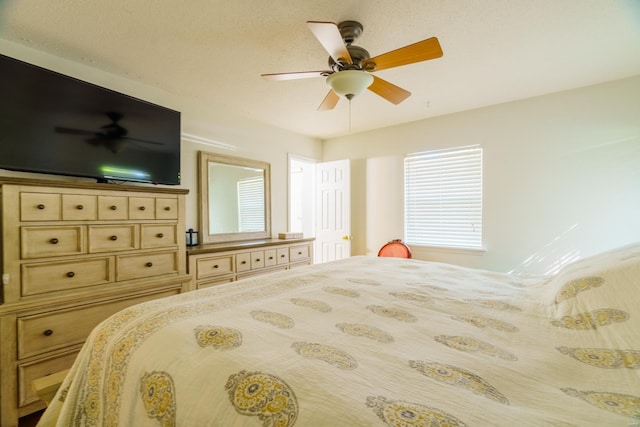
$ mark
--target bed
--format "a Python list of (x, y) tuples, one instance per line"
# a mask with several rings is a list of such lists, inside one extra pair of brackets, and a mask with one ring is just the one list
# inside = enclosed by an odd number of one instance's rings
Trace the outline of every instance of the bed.
[(113, 315), (93, 331), (39, 425), (88, 426), (542, 426), (637, 426), (640, 419), (640, 245), (632, 245), (572, 263), (553, 276), (517, 276), (419, 260), (362, 256), (279, 272), (140, 304)]

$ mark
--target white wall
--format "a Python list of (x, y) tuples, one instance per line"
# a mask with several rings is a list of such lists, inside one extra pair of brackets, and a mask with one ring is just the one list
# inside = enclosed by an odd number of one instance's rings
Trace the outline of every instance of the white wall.
[(403, 235), (403, 156), (408, 153), (480, 143), (484, 150), (484, 201), (483, 218), (485, 253), (476, 254), (414, 249), (414, 258), (460, 263), (469, 266), (506, 271), (545, 272), (556, 267), (554, 262), (562, 257), (567, 261), (640, 240), (640, 75), (636, 77), (575, 90), (424, 120), (404, 125), (329, 140), (324, 142), (323, 161), (352, 158), (352, 208), (353, 254), (375, 254), (383, 243)]
[[(263, 124), (242, 118), (210, 105), (206, 105), (197, 100), (174, 95), (160, 89), (116, 76), (85, 65), (76, 63), (13, 43), (0, 39), (0, 53), (18, 59), (161, 105), (180, 111), (182, 122), (182, 132), (228, 145), (233, 149), (222, 148), (204, 143), (183, 140), (181, 152), (181, 187), (191, 190), (187, 198), (186, 226), (197, 230), (197, 154), (200, 150), (265, 161), (271, 164), (272, 194), (272, 230), (274, 234), (287, 230), (287, 190), (288, 152), (309, 158), (321, 159), (321, 142), (316, 139), (288, 132)], [(0, 170), (0, 176), (36, 176), (36, 175)], [(40, 179), (70, 179), (49, 175), (38, 175)]]

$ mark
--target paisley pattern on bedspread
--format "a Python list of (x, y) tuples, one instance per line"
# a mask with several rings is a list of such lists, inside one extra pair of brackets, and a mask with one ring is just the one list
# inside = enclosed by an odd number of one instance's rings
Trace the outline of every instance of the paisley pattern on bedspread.
[(498, 331), (502, 331), (511, 333), (515, 333), (519, 331), (519, 328), (516, 326), (507, 322), (492, 318), (483, 316), (475, 315), (477, 316), (451, 316), (452, 319), (461, 321), (470, 324), (479, 328), (491, 328)]
[(145, 373), (141, 379), (140, 391), (144, 406), (147, 413), (150, 418), (157, 419), (162, 427), (171, 427), (176, 425), (176, 407), (175, 388), (173, 380), (169, 374), (165, 372), (153, 371), (155, 372)]
[(393, 318), (405, 322), (411, 323), (419, 321), (413, 314), (412, 315), (409, 311), (397, 308), (392, 307), (388, 307), (376, 305), (370, 305), (365, 308), (382, 317)]
[(615, 323), (626, 322), (629, 318), (629, 314), (623, 311), (614, 309), (599, 309), (588, 312), (576, 314), (577, 315), (566, 315), (559, 319), (555, 319), (551, 320), (551, 324), (557, 327), (561, 327), (569, 329), (582, 330), (598, 329), (598, 327), (607, 326)]
[(288, 329), (293, 328), (295, 324), (294, 320), (290, 317), (286, 315), (278, 313), (260, 310), (255, 310), (250, 313), (252, 317), (256, 320), (267, 323), (282, 329)]
[(578, 348), (558, 347), (557, 350), (561, 353), (588, 365), (600, 368), (617, 369), (617, 368), (640, 369), (640, 351), (630, 350), (605, 349), (595, 348)]
[(230, 350), (239, 347), (242, 343), (242, 333), (236, 329), (232, 328), (217, 326), (202, 326), (199, 326), (194, 330), (197, 343), (201, 347), (206, 347), (210, 346), (218, 350)]
[(286, 427), (295, 425), (299, 409), (297, 400), (294, 392), (286, 382), (274, 375), (258, 371), (250, 372), (244, 370), (230, 376), (225, 386), (231, 403), (240, 415), (256, 416), (261, 420), (264, 427)]
[(326, 287), (324, 288), (323, 288), (325, 292), (333, 294), (341, 295), (353, 298), (359, 297), (361, 295), (358, 292), (350, 289), (338, 287)]
[(433, 298), (428, 296), (411, 292), (404, 292), (398, 291), (400, 292), (389, 292), (390, 295), (400, 299), (421, 303), (431, 303), (433, 300)]
[(521, 308), (513, 304), (503, 301), (498, 300), (482, 299), (470, 299), (466, 300), (474, 304), (478, 304), (480, 306), (491, 309), (506, 311), (512, 311), (519, 312), (523, 310)]
[(297, 342), (292, 344), (292, 348), (300, 355), (308, 359), (317, 359), (328, 363), (341, 369), (350, 370), (357, 368), (358, 364), (354, 358), (346, 352), (332, 346), (315, 343)]
[(420, 427), (424, 426), (435, 427), (464, 427), (467, 425), (455, 417), (441, 410), (417, 403), (412, 403), (400, 400), (390, 400), (381, 396), (369, 396), (366, 402), (367, 406), (373, 409), (379, 418), (387, 425), (391, 427)]
[(456, 350), (473, 353), (480, 353), (494, 357), (498, 357), (504, 360), (514, 361), (518, 360), (515, 355), (505, 350), (488, 343), (481, 340), (468, 337), (456, 336), (450, 336), (442, 335), (433, 338), (438, 342)]
[(640, 417), (640, 397), (636, 396), (609, 392), (593, 391), (581, 391), (571, 388), (560, 389), (570, 396), (579, 398), (588, 403), (602, 409), (622, 415), (636, 418)]
[(323, 313), (328, 313), (332, 311), (332, 309), (330, 305), (322, 301), (318, 300), (302, 298), (291, 298), (290, 301), (294, 304), (304, 307), (308, 307)]
[(509, 400), (494, 387), (481, 377), (471, 372), (455, 366), (440, 363), (419, 361), (409, 361), (409, 365), (424, 375), (431, 378), (444, 383), (460, 387), (504, 404), (509, 404)]
[(394, 341), (394, 337), (388, 333), (376, 327), (364, 324), (358, 324), (340, 323), (335, 325), (338, 329), (347, 334), (354, 336), (359, 336), (364, 337), (383, 343), (390, 343)]
[(560, 290), (556, 296), (555, 301), (557, 303), (576, 297), (580, 293), (602, 285), (604, 283), (604, 279), (600, 277), (584, 277), (577, 279), (573, 280), (565, 284)]

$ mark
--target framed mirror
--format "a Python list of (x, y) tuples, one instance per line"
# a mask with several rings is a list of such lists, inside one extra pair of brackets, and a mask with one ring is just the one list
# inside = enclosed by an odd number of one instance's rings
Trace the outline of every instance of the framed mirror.
[(199, 151), (198, 157), (199, 167), (198, 173), (199, 183), (198, 197), (200, 209), (199, 216), (200, 240), (201, 244), (251, 240), (271, 238), (270, 175), (270, 164), (265, 162)]

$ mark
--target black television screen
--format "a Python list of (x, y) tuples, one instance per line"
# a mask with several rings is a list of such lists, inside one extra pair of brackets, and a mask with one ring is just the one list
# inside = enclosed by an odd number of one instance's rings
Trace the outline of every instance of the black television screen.
[(180, 183), (180, 116), (179, 112), (20, 61), (0, 54), (0, 169), (94, 178), (101, 182), (116, 180), (176, 185)]

